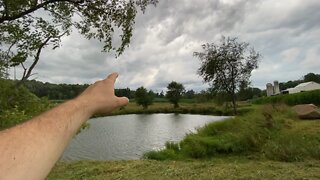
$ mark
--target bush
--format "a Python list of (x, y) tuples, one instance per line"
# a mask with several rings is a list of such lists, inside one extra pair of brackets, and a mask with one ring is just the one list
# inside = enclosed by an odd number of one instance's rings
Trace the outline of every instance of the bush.
[(9, 110), (2, 110), (0, 114), (0, 129), (7, 128), (13, 126), (30, 118), (25, 112), (26, 111), (21, 111), (17, 108), (19, 107), (16, 107)]
[(33, 94), (28, 91), (25, 87), (21, 86), (16, 86), (14, 82), (9, 80), (0, 79), (0, 87), (1, 85), (0, 92), (0, 129), (7, 128), (22, 122), (48, 109), (50, 105), (49, 101), (45, 98), (40, 99)]
[(165, 150), (157, 151), (152, 151), (148, 152), (143, 155), (143, 158), (147, 159), (160, 160), (173, 159), (177, 159), (177, 156), (174, 150), (170, 149), (163, 149)]

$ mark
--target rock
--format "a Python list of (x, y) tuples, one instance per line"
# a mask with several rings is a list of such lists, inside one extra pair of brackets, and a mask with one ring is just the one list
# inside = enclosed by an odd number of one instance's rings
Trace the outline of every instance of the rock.
[(320, 119), (320, 111), (318, 107), (312, 104), (303, 104), (301, 105), (297, 105), (293, 107), (294, 111), (297, 113), (299, 118), (302, 119)]

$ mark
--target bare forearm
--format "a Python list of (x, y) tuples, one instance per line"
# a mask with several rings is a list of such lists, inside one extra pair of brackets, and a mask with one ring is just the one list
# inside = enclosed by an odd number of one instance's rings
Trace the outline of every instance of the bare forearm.
[(25, 123), (5, 131), (0, 132), (0, 179), (44, 179), (55, 163), (58, 160), (67, 144), (83, 123), (94, 113), (108, 113), (117, 108), (128, 104), (128, 99), (124, 97), (116, 97), (114, 94), (114, 84), (118, 75), (115, 73), (109, 75), (106, 79), (97, 82), (90, 86), (79, 96), (75, 99), (62, 104), (55, 108), (32, 119)]
[[(59, 158), (63, 151), (69, 141), (79, 128), (83, 122), (84, 122), (91, 116), (92, 112), (89, 111), (81, 101), (76, 99), (77, 100), (72, 100), (60, 105), (49, 111), (25, 123), (0, 133), (0, 152), (2, 152), (2, 157), (0, 161), (0, 172), (7, 172), (4, 174), (0, 175), (1, 179), (12, 179), (12, 177), (19, 179), (44, 179), (54, 164)], [(9, 176), (1, 178), (5, 175)]]

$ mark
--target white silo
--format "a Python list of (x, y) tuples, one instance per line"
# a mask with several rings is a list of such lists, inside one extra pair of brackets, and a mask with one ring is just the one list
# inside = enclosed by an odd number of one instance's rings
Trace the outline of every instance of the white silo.
[(274, 95), (280, 94), (279, 82), (278, 81), (274, 81)]
[(274, 95), (274, 89), (272, 84), (271, 83), (267, 83), (266, 86), (266, 88), (267, 96), (271, 96)]

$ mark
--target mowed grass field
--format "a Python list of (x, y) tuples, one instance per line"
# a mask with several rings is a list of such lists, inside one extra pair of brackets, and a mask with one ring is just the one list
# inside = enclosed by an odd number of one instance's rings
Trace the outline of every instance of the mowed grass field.
[(47, 178), (48, 180), (63, 179), (96, 179), (100, 180), (111, 179), (247, 179), (320, 179), (320, 161), (311, 160), (309, 161), (289, 163), (285, 162), (280, 162), (265, 160), (252, 160), (241, 157), (223, 157), (207, 160), (172, 161), (158, 161), (146, 160), (124, 161), (89, 161), (67, 162), (59, 162)]

